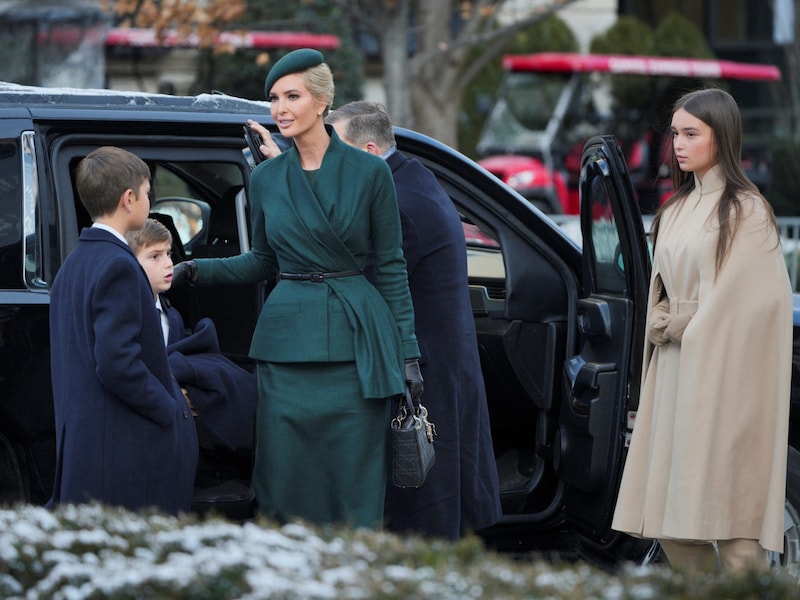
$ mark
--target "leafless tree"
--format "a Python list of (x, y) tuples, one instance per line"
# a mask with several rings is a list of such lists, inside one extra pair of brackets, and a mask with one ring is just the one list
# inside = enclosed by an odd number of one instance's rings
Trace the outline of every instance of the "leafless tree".
[[(383, 71), (387, 108), (396, 124), (414, 128), (453, 146), (457, 140), (457, 122), (464, 90), (482, 68), (491, 60), (496, 60), (517, 32), (578, 0), (533, 0), (523, 3), (506, 0), (476, 0), (470, 1), (434, 0), (336, 0), (337, 4), (348, 12), (361, 28), (372, 33), (379, 42)], [(501, 11), (513, 4), (524, 5), (526, 9), (520, 16), (501, 21)], [(486, 50), (476, 59), (470, 51), (481, 44)], [(415, 41), (413, 53), (409, 55), (407, 42), (412, 36)], [(409, 17), (413, 10), (413, 28)]]
[[(456, 147), (458, 119), (464, 90), (485, 65), (498, 57), (517, 32), (578, 0), (532, 0), (525, 2), (510, 0), (332, 0), (363, 30), (372, 33), (379, 44), (388, 109), (396, 124), (416, 129)], [(246, 0), (98, 0), (132, 26), (153, 27), (158, 34), (170, 27), (186, 34), (193, 33), (210, 46), (217, 31), (244, 13)], [(500, 14), (515, 5), (518, 15), (501, 19)], [(471, 51), (479, 45), (485, 49), (477, 58)], [(409, 40), (413, 38), (413, 52), (409, 53)]]

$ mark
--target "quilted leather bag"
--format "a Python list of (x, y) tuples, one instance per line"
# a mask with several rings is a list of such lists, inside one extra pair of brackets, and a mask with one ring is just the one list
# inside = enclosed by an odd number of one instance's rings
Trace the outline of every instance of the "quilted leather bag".
[(415, 407), (407, 387), (405, 395), (401, 398), (397, 415), (391, 420), (392, 454), (392, 480), (394, 485), (401, 488), (420, 487), (424, 482), (435, 461), (434, 442), (435, 426), (427, 420), (428, 413), (426, 408), (420, 404)]

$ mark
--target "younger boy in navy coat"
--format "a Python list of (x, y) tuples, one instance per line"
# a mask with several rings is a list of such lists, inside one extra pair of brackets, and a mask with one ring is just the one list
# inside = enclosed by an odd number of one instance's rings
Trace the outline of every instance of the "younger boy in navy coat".
[(173, 513), (190, 510), (197, 463), (197, 439), (191, 411), (169, 369), (160, 322), (146, 275), (123, 237), (128, 231), (142, 227), (149, 214), (150, 171), (145, 163), (134, 155), (117, 147), (101, 147), (88, 154), (76, 168), (76, 189), (93, 222), (93, 227), (82, 230), (79, 242), (63, 264), (52, 285), (50, 310), (51, 366), (56, 422), (57, 462), (52, 504), (96, 501), (133, 510), (151, 508)]
[(125, 236), (146, 274), (152, 289), (155, 306), (161, 317), (169, 364), (175, 377), (197, 414), (198, 438), (201, 448), (225, 447), (231, 450), (254, 448), (254, 426), (257, 402), (257, 380), (255, 374), (240, 367), (221, 354), (215, 326), (209, 317), (200, 319), (191, 334), (187, 335), (181, 314), (162, 294), (170, 290), (173, 273), (173, 263), (171, 257), (172, 237), (167, 227), (155, 219), (149, 218), (141, 229), (131, 231)]

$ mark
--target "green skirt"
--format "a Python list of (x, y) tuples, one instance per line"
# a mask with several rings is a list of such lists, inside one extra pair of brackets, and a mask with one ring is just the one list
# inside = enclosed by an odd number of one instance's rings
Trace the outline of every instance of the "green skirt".
[(265, 515), (283, 522), (298, 518), (317, 524), (335, 524), (380, 528), (382, 523), (387, 470), (387, 438), (389, 429), (390, 401), (362, 398), (355, 363), (258, 363), (259, 402), (257, 416), (254, 488), (259, 509)]

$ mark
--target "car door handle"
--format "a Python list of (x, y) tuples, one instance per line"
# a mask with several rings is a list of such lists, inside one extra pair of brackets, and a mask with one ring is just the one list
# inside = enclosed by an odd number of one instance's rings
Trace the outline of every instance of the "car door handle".
[(587, 362), (582, 365), (578, 372), (572, 387), (573, 397), (575, 402), (586, 390), (597, 390), (599, 387), (598, 379), (600, 374), (616, 371), (616, 363), (603, 363)]
[(578, 304), (577, 323), (580, 332), (588, 337), (599, 338), (611, 338), (611, 309), (608, 303), (603, 300), (589, 297), (581, 299)]

